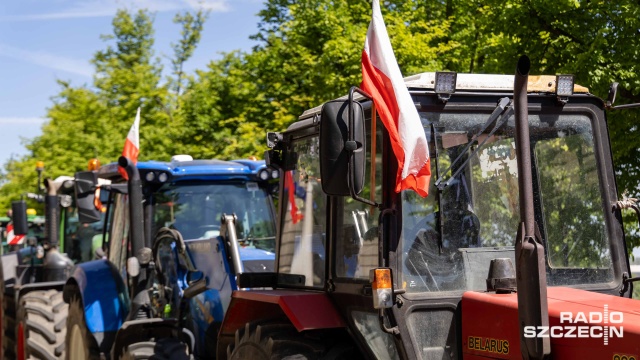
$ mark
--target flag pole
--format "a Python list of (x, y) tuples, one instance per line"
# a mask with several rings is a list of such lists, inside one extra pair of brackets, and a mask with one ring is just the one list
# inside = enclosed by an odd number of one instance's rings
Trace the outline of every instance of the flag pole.
[[(371, 157), (370, 190), (370, 200), (375, 203), (376, 175), (376, 142), (377, 138), (376, 121), (377, 116), (375, 103), (372, 99), (371, 132)], [(372, 214), (375, 206), (371, 206), (370, 213)]]

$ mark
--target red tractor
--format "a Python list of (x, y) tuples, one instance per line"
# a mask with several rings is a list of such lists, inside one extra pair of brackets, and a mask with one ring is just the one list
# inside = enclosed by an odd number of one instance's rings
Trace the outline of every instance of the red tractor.
[(615, 85), (606, 102), (573, 83), (572, 75), (529, 76), (529, 58), (521, 57), (515, 76), (442, 73), (426, 73), (404, 78), (429, 142), (432, 179), (426, 199), (411, 191), (394, 191), (398, 163), (392, 152), (389, 135), (376, 116), (375, 105), (365, 92), (353, 87), (349, 95), (304, 112), (284, 133), (268, 133), (267, 163), (281, 168), (275, 274), (239, 274), (239, 288), (262, 288), (234, 293), (220, 331), (217, 355), (219, 359), (341, 358), (418, 359), (640, 359), (640, 302), (631, 299), (632, 284), (610, 148), (605, 111), (614, 108)]

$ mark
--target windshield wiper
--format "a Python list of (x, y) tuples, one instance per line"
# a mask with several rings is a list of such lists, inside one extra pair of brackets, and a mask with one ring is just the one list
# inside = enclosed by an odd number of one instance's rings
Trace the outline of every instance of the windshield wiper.
[[(503, 123), (507, 120), (513, 111), (511, 100), (507, 96), (499, 100), (498, 104), (488, 119), (479, 132), (476, 133), (456, 159), (452, 161), (448, 168), (443, 172), (435, 182), (435, 186), (440, 190), (442, 190), (449, 185), (453, 180), (462, 170), (469, 160), (478, 152), (481, 147), (497, 129), (501, 127)], [(460, 160), (469, 149), (478, 139), (494, 122), (502, 113), (503, 115), (500, 121), (478, 146), (475, 151), (468, 156), (466, 160), (450, 178), (446, 182), (442, 182), (443, 178)]]

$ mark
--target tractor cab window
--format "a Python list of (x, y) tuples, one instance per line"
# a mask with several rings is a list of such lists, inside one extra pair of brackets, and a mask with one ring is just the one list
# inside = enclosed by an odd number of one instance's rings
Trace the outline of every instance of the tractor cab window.
[[(435, 141), (436, 152), (431, 154), (432, 182), (428, 197), (424, 199), (409, 190), (402, 193), (402, 222), (403, 256), (402, 283), (408, 292), (478, 290), (485, 290), (490, 261), (495, 258), (510, 258), (514, 263), (514, 244), (519, 221), (519, 199), (513, 116), (503, 122), (498, 120), (498, 129), (490, 135), (493, 127), (477, 137), (489, 114), (440, 113), (420, 113), (428, 140)], [(572, 285), (610, 282), (613, 277), (610, 250), (607, 234), (590, 118), (583, 114), (540, 115), (529, 114), (534, 186), (535, 215), (545, 246), (548, 280), (549, 285)], [(433, 184), (440, 175), (448, 185), (440, 192)], [(475, 136), (478, 141), (467, 149), (467, 144)], [(443, 171), (451, 166), (451, 171), (439, 175), (437, 170)]]
[(77, 208), (73, 206), (61, 209), (64, 213), (63, 217), (64, 221), (64, 243), (68, 256), (76, 263), (85, 262), (94, 259), (94, 253), (92, 250), (92, 245), (94, 237), (102, 234), (102, 222), (96, 223), (80, 223), (78, 220)]
[(275, 227), (271, 207), (270, 198), (265, 189), (254, 182), (232, 182), (228, 183), (188, 182), (183, 181), (164, 185), (153, 195), (154, 212), (153, 235), (162, 227), (176, 228), (181, 233), (185, 240), (214, 238), (220, 235), (221, 218), (223, 214), (236, 214), (236, 232), (241, 246), (257, 248), (274, 252), (275, 244)]
[(105, 215), (106, 207), (109, 202), (109, 191), (103, 189), (100, 193), (100, 198), (98, 203), (101, 208), (101, 218), (98, 222), (84, 224), (79, 222), (78, 209), (75, 205), (75, 201), (69, 206), (62, 208), (61, 221), (62, 221), (61, 228), (64, 231), (61, 233), (64, 250), (74, 263), (81, 263), (93, 260), (99, 257), (97, 250), (103, 247), (103, 234), (105, 222)]
[(285, 171), (283, 179), (284, 183), (284, 192), (281, 196), (280, 202), (282, 227), (279, 253), (279, 273), (298, 275), (304, 276), (304, 286), (322, 287), (324, 283), (325, 265), (325, 196), (322, 192), (319, 163), (319, 138), (316, 136), (294, 141), (291, 150), (287, 152), (287, 162), (295, 162), (294, 169)]
[[(380, 213), (378, 208), (353, 199), (349, 197), (336, 197), (335, 200), (339, 209), (342, 209), (342, 216), (337, 218), (339, 230), (337, 233), (335, 266), (336, 276), (345, 278), (368, 279), (370, 270), (378, 266), (378, 220)], [(366, 152), (364, 188), (360, 196), (367, 199), (371, 199), (378, 202), (382, 201), (382, 165), (383, 125), (378, 117), (376, 125), (376, 138), (371, 138), (371, 127), (370, 112), (368, 112), (366, 122)], [(374, 170), (374, 177), (370, 176)]]
[(115, 265), (122, 276), (126, 279), (126, 261), (130, 247), (129, 236), (129, 210), (128, 195), (124, 194), (113, 194), (113, 202), (109, 205), (110, 213), (109, 215), (111, 224), (110, 229), (108, 247), (108, 260)]

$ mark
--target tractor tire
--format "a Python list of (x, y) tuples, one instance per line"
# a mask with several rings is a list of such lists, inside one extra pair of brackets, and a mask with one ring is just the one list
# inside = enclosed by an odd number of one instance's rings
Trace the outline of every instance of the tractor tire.
[(5, 290), (3, 270), (2, 263), (0, 259), (0, 318), (0, 359), (4, 359), (4, 345), (5, 341), (4, 339), (5, 335), (4, 312), (4, 304)]
[(2, 316), (1, 314), (2, 321), (2, 359), (16, 359), (16, 304), (13, 295), (7, 294), (2, 291)]
[(193, 356), (188, 354), (188, 346), (183, 342), (178, 339), (172, 338), (163, 338), (156, 341), (148, 341), (136, 343), (128, 345), (124, 353), (120, 358), (120, 360), (138, 360), (142, 359), (163, 360), (192, 360)]
[(66, 360), (100, 360), (100, 349), (94, 337), (90, 332), (87, 326), (85, 318), (84, 310), (81, 299), (77, 296), (73, 296), (70, 301), (66, 327), (66, 338), (65, 342), (67, 347), (66, 352)]
[(21, 298), (18, 313), (18, 358), (27, 360), (34, 359), (54, 360), (64, 358), (65, 348), (66, 326), (68, 306), (63, 300), (61, 291), (53, 289), (33, 291), (28, 293)]
[(270, 322), (261, 324), (248, 323), (242, 328), (236, 331), (235, 342), (227, 346), (227, 360), (236, 360), (250, 359), (255, 360), (277, 360), (281, 359), (296, 360), (317, 360), (357, 359), (361, 358), (353, 346), (336, 339), (306, 336), (300, 333), (289, 323)]

